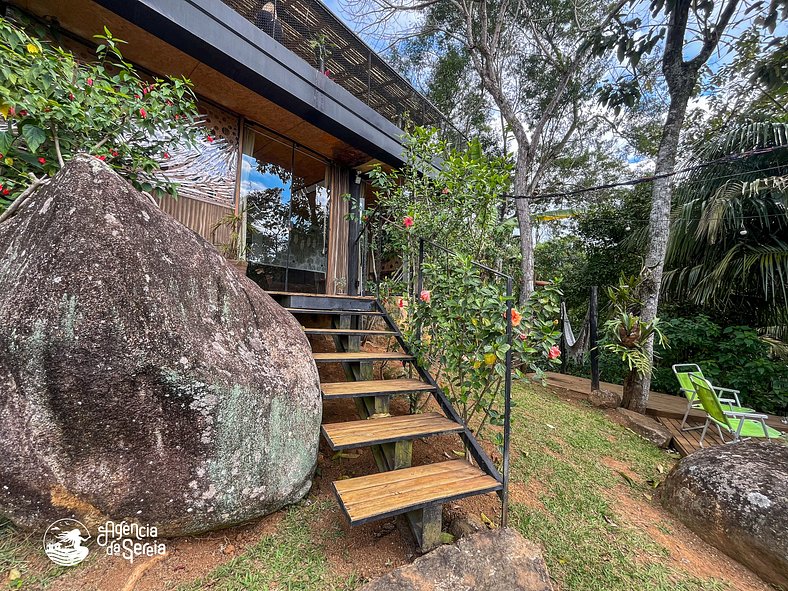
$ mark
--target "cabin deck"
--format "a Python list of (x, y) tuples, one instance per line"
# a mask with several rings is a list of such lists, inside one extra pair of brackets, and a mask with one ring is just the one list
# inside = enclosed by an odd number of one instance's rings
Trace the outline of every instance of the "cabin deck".
[[(673, 436), (673, 445), (683, 457), (700, 449), (700, 441), (701, 430), (681, 431), (680, 426), (686, 407), (686, 399), (682, 397), (658, 392), (651, 391), (647, 405), (647, 414), (653, 416), (669, 430)], [(590, 391), (590, 380), (586, 378), (551, 372), (547, 372), (546, 377), (549, 386), (566, 390), (586, 397)], [(693, 409), (690, 413), (688, 420), (690, 426), (702, 425), (705, 421), (705, 412)], [(782, 417), (770, 415), (766, 422), (770, 426), (783, 432), (788, 432), (788, 424), (782, 422)], [(717, 445), (721, 444), (719, 436), (715, 429), (710, 428), (707, 432), (703, 446)], [(623, 386), (605, 382), (601, 382), (600, 388), (623, 393)]]

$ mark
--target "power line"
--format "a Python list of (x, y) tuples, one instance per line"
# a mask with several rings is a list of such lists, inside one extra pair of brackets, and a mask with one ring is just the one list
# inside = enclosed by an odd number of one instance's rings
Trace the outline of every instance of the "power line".
[[(717, 164), (735, 162), (754, 156), (771, 153), (779, 150), (788, 148), (788, 146), (780, 146), (776, 147), (763, 148), (724, 157), (689, 167), (666, 173), (624, 181), (567, 191), (542, 194), (526, 195), (503, 194), (504, 198), (518, 199), (541, 200), (564, 198), (591, 192), (627, 186), (633, 186), (690, 172)], [(707, 178), (702, 181), (707, 182), (715, 179)]]

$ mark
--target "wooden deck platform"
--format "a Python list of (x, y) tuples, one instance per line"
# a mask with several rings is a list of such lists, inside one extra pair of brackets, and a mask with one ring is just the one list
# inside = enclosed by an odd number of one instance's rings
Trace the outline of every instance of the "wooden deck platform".
[[(701, 430), (687, 431), (681, 432), (679, 427), (686, 408), (686, 401), (684, 397), (651, 391), (647, 405), (647, 414), (654, 416), (665, 426), (670, 430), (673, 435), (674, 446), (682, 455), (686, 455), (701, 448), (699, 442)], [(585, 378), (551, 372), (547, 372), (546, 377), (549, 386), (566, 390), (586, 397), (590, 392), (590, 380)], [(705, 422), (706, 416), (704, 412), (693, 409), (690, 413), (688, 422), (692, 427)], [(788, 432), (788, 424), (783, 423), (780, 417), (770, 415), (766, 422), (770, 426), (783, 432)], [(704, 445), (720, 445), (719, 435), (710, 429), (704, 440)], [(601, 382), (600, 388), (623, 393), (623, 386), (605, 382)]]
[[(685, 456), (697, 450), (701, 449), (700, 440), (702, 429), (696, 429), (688, 431), (683, 431), (680, 429), (681, 419), (674, 419), (666, 417), (657, 417), (657, 420), (668, 429), (673, 436), (673, 447), (678, 451), (681, 456)], [(712, 425), (707, 431), (704, 441), (704, 447), (709, 447), (715, 445), (719, 445), (723, 443), (720, 439), (717, 431)], [(687, 426), (696, 427), (703, 424), (701, 423), (695, 423)]]

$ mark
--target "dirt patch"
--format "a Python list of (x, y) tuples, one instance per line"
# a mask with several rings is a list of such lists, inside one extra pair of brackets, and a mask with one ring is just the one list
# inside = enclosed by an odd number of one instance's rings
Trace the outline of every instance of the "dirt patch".
[(633, 497), (631, 490), (617, 485), (607, 495), (615, 512), (622, 521), (645, 532), (651, 539), (668, 550), (671, 562), (677, 567), (699, 578), (705, 579), (716, 578), (725, 581), (738, 591), (772, 591), (771, 587), (762, 581), (751, 571), (704, 541), (693, 532), (677, 521), (655, 501), (644, 498)]
[[(173, 589), (179, 585), (207, 575), (214, 568), (228, 561), (253, 545), (260, 539), (275, 532), (283, 514), (275, 513), (252, 523), (202, 535), (173, 539), (161, 539), (167, 545), (167, 555), (148, 569), (133, 587), (134, 591), (158, 591)], [(98, 554), (94, 552), (88, 562), (70, 574), (59, 577), (49, 588), (59, 591), (117, 591), (123, 589), (136, 567), (153, 559), (135, 560), (134, 565), (121, 558)]]
[(636, 483), (643, 483), (644, 479), (623, 462), (610, 457), (605, 456), (605, 457), (600, 458), (600, 463), (610, 469), (623, 474)]
[(509, 486), (509, 498), (511, 502), (525, 505), (531, 509), (541, 511), (549, 515), (551, 515), (541, 500), (541, 497), (546, 494), (546, 490), (541, 483), (532, 478), (528, 483), (516, 482), (511, 482)]

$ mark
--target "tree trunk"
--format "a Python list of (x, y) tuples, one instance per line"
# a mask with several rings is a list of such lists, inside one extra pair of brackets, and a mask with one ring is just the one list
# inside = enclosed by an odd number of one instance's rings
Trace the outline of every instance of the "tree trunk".
[(623, 387), (623, 392), (622, 407), (629, 409), (642, 414), (646, 413), (646, 404), (647, 400), (641, 399), (637, 395), (640, 391), (642, 382), (642, 378), (636, 370), (630, 370), (625, 377)]
[[(534, 284), (534, 260), (531, 213), (529, 200), (525, 198), (516, 199), (516, 210), (520, 233), (521, 267), (521, 281), (519, 301), (521, 305), (525, 303), (533, 290)], [(526, 149), (520, 148), (515, 169), (514, 184), (514, 194), (520, 196), (530, 195), (529, 169), (530, 165), (530, 155)]]
[[(649, 220), (649, 240), (646, 253), (645, 266), (639, 295), (643, 304), (640, 316), (644, 323), (651, 322), (657, 314), (665, 258), (669, 234), (672, 188), (672, 176), (653, 180), (652, 195), (652, 205)], [(672, 80), (666, 75), (671, 93), (671, 102), (663, 130), (655, 167), (655, 177), (673, 172), (676, 160), (680, 135), (696, 75), (691, 77), (682, 68), (676, 79)], [(650, 388), (651, 376), (647, 375), (625, 381), (623, 405), (629, 409), (641, 413), (645, 412)], [(653, 334), (645, 344), (644, 348), (649, 360), (653, 363)]]

